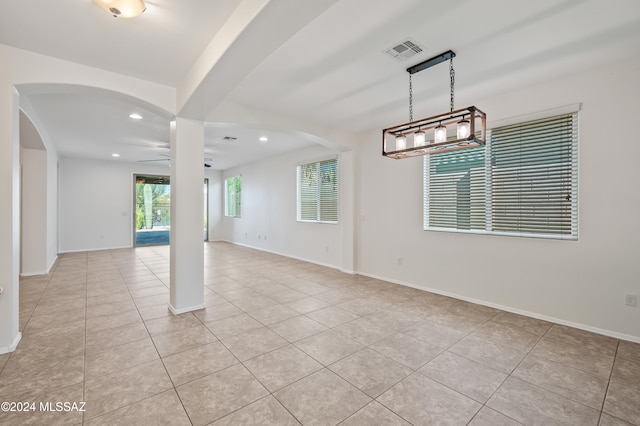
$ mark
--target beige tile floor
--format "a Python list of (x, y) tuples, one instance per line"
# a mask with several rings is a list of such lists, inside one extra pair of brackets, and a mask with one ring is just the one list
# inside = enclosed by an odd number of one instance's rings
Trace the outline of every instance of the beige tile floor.
[[(176, 316), (168, 313), (169, 247), (153, 247), (61, 255), (51, 275), (21, 279), (20, 297), (22, 341), (15, 353), (0, 355), (0, 401), (36, 402), (35, 412), (0, 412), (0, 424), (85, 425), (299, 425), (546, 425), (640, 425), (640, 345), (513, 314), (361, 276), (348, 275), (324, 267), (224, 243), (206, 243), (205, 310)], [(86, 402), (84, 412), (40, 411), (39, 402)]]

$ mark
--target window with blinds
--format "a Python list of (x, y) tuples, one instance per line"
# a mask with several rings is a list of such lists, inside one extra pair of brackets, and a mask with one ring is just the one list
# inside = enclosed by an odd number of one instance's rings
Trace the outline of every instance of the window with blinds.
[(337, 223), (338, 219), (338, 180), (337, 169), (338, 165), (336, 159), (332, 159), (299, 165), (297, 167), (297, 220), (307, 222)]
[(225, 216), (232, 217), (241, 217), (241, 189), (242, 185), (241, 180), (241, 176), (238, 176), (225, 179)]
[(424, 229), (489, 233), (508, 235), (548, 237), (577, 239), (577, 163), (578, 121), (577, 112), (539, 120), (497, 128), (487, 131), (487, 146), (424, 157)]

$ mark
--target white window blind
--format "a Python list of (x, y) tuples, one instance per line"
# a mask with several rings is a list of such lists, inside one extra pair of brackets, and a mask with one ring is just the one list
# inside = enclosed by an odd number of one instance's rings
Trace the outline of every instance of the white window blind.
[(331, 159), (310, 163), (304, 164), (297, 166), (297, 221), (303, 221), (337, 223), (338, 219), (338, 190), (337, 159)]
[(496, 128), (488, 131), (486, 146), (477, 148), (429, 156), (425, 158), (425, 193), (424, 228), (436, 230), (483, 232), (512, 235), (564, 238), (577, 238), (577, 141), (578, 117), (576, 112), (534, 121)]
[(499, 232), (513, 232), (530, 234), (572, 235), (575, 221), (574, 202), (577, 197), (577, 173), (574, 173), (577, 147), (577, 120), (571, 114), (495, 129), (491, 133), (492, 195), (492, 216), (493, 230)]
[(225, 181), (225, 216), (232, 217), (241, 217), (241, 189), (242, 185), (241, 180), (241, 176), (237, 176), (235, 177), (227, 178)]
[(485, 206), (486, 202), (485, 189), (485, 147), (479, 147), (460, 151), (428, 156), (424, 161), (430, 161), (430, 173), (425, 173), (425, 188), (429, 189), (428, 196), (425, 196), (425, 211), (429, 213), (426, 217), (425, 228), (439, 228), (453, 230), (485, 230)]

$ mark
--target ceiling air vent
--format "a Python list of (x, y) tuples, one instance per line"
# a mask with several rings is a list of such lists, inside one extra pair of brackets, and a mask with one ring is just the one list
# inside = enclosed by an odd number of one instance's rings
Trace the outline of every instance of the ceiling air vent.
[(237, 137), (226, 136), (222, 138), (223, 140), (228, 141), (233, 141), (237, 140)]
[(408, 39), (392, 47), (384, 52), (399, 61), (404, 61), (408, 59), (417, 54), (421, 53), (423, 50), (417, 43)]

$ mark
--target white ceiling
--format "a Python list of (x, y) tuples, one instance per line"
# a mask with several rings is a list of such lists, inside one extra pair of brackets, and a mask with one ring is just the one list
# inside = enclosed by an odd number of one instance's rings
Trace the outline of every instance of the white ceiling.
[(228, 18), (238, 4), (238, 0), (146, 0), (147, 10), (136, 19), (117, 19), (106, 13), (90, 0), (21, 0), (3, 3), (0, 19), (0, 42), (15, 47), (171, 86), (176, 87), (209, 42)]
[[(238, 67), (244, 74), (241, 81), (219, 81), (219, 85), (231, 84), (226, 95), (207, 116), (205, 157), (213, 158), (214, 169), (222, 169), (279, 152), (306, 146), (313, 141), (279, 124), (252, 124), (249, 118), (236, 114), (234, 122), (217, 123), (233, 105), (329, 130), (354, 133), (387, 127), (408, 120), (408, 66), (450, 49), (456, 51), (456, 106), (475, 104), (475, 100), (614, 61), (640, 56), (640, 3), (636, 0), (539, 0), (535, 1), (491, 0), (482, 1), (466, 0), (339, 0), (318, 8), (317, 17), (274, 49), (249, 69)], [(147, 12), (133, 20), (111, 18), (89, 0), (20, 0), (4, 5), (0, 20), (0, 43), (176, 87), (238, 5), (240, 0), (147, 0)], [(109, 159), (112, 152), (121, 153), (121, 162), (163, 158), (168, 152), (170, 114), (136, 99), (98, 89), (40, 85), (19, 88), (34, 107), (61, 155)], [(414, 75), (414, 109), (417, 117), (433, 115), (448, 108), (448, 67), (443, 64)], [(383, 51), (408, 38), (418, 42), (426, 51), (402, 63), (385, 55)], [(298, 18), (293, 8), (269, 14), (266, 28), (277, 28)], [(244, 30), (259, 52), (265, 32), (265, 21)], [(127, 114), (138, 111), (146, 118), (137, 122), (129, 119)], [(263, 134), (271, 139), (264, 145), (256, 140)], [(223, 141), (223, 136), (238, 137), (237, 142)], [(244, 50), (233, 54), (241, 59)]]
[[(238, 102), (284, 115), (295, 114), (299, 119), (319, 121), (327, 126), (357, 132), (386, 127), (408, 121), (408, 80), (407, 67), (451, 49), (457, 53), (454, 63), (456, 74), (456, 104), (460, 107), (474, 104), (476, 98), (482, 98), (592, 67), (640, 55), (640, 2), (633, 0), (538, 0), (534, 1), (494, 0), (477, 1), (469, 0), (430, 1), (420, 0), (347, 0), (338, 2), (270, 56), (230, 93), (229, 98)], [(414, 109), (418, 117), (445, 112), (449, 104), (449, 71), (446, 63), (414, 75)], [(426, 51), (402, 64), (382, 54), (385, 49), (407, 38), (417, 41)]]
[[(56, 149), (61, 156), (101, 159), (108, 159), (112, 161), (147, 162), (168, 166), (170, 162), (169, 123), (172, 117), (168, 112), (140, 100), (107, 90), (82, 86), (74, 86), (55, 84), (18, 86), (20, 93), (27, 98), (56, 145)], [(204, 161), (214, 169), (224, 170), (242, 163), (254, 161), (265, 157), (311, 145), (311, 142), (291, 133), (258, 126), (239, 125), (231, 123), (207, 122), (205, 128), (205, 144)], [(128, 116), (134, 112), (144, 118), (136, 121)], [(265, 144), (258, 139), (263, 136), (269, 139)], [(115, 153), (120, 155), (116, 161), (111, 155)], [(225, 136), (236, 140), (224, 140)]]

